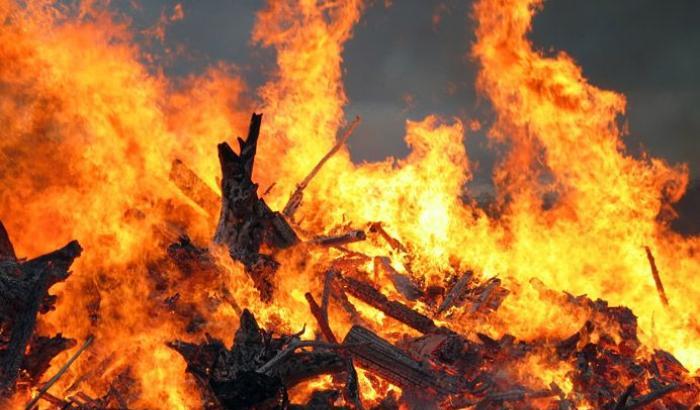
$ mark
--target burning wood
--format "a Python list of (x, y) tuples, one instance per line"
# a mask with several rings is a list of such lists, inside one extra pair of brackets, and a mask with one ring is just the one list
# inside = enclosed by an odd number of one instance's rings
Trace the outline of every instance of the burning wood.
[[(75, 240), (57, 251), (26, 261), (20, 261), (15, 259), (11, 244), (3, 227), (1, 240), (4, 250), (5, 260), (0, 263), (0, 334), (6, 341), (6, 345), (0, 345), (0, 399), (9, 397), (14, 391), (22, 368), (27, 369), (36, 381), (48, 367), (48, 362), (64, 348), (70, 347), (72, 342), (64, 341), (60, 336), (48, 342), (37, 340), (32, 344), (38, 314), (50, 311), (56, 299), (48, 294), (49, 289), (57, 283), (66, 280), (70, 274), (68, 270), (73, 262), (83, 250)], [(26, 355), (29, 345), (33, 346), (28, 361)]]
[(220, 196), (215, 192), (193, 171), (189, 168), (180, 160), (176, 159), (172, 163), (170, 174), (170, 178), (183, 193), (210, 215), (214, 216), (218, 213), (219, 205), (221, 201)]
[(392, 383), (405, 389), (409, 389), (419, 394), (436, 395), (442, 396), (459, 391), (461, 387), (458, 379), (453, 376), (441, 373), (432, 369), (425, 363), (418, 362), (401, 350), (369, 330), (360, 326), (354, 326), (346, 336), (343, 342), (361, 367), (379, 375)]
[(389, 258), (377, 256), (374, 260), (375, 264), (375, 270), (383, 269), (388, 275), (395, 289), (408, 300), (414, 301), (425, 295), (424, 292), (415, 284), (410, 276), (400, 273), (394, 269)]
[(310, 243), (321, 246), (332, 247), (336, 247), (344, 245), (355, 242), (362, 241), (366, 239), (366, 235), (364, 231), (360, 230), (352, 230), (350, 231), (336, 235), (318, 236), (311, 239)]
[[(658, 350), (647, 356), (639, 354), (641, 344), (637, 336), (637, 319), (628, 308), (608, 306), (607, 302), (566, 294), (546, 294), (552, 301), (582, 312), (583, 326), (569, 337), (520, 340), (509, 334), (493, 336), (457, 326), (455, 319), (468, 317), (476, 327), (496, 313), (509, 293), (499, 278), (479, 278), (470, 270), (451, 282), (426, 285), (394, 269), (389, 258), (346, 249), (341, 246), (366, 239), (364, 230), (352, 230), (336, 235), (318, 236), (308, 241), (316, 246), (299, 246), (300, 259), (321, 260), (323, 288), (319, 305), (310, 289), (304, 295), (321, 340), (302, 340), (303, 330), (297, 334), (279, 333), (274, 315), (270, 316), (271, 330), (262, 328), (250, 310), (242, 308), (223, 280), (229, 273), (211, 252), (182, 234), (166, 248), (166, 255), (149, 263), (153, 265), (154, 299), (158, 308), (182, 320), (189, 341), (173, 340), (166, 345), (182, 357), (201, 394), (201, 406), (207, 410), (348, 408), (364, 409), (363, 393), (355, 364), (366, 372), (364, 381), (385, 397), (373, 397), (369, 403), (390, 408), (473, 408), (483, 410), (533, 408), (562, 408), (638, 409), (656, 403), (667, 408), (688, 408), (699, 403), (700, 384), (671, 354)], [(76, 344), (60, 335), (50, 338), (35, 335), (36, 316), (52, 309), (54, 302), (47, 289), (68, 276), (68, 268), (82, 250), (76, 241), (50, 254), (28, 261), (18, 260), (4, 228), (0, 227), (0, 368), (4, 398), (8, 399), (21, 378), (39, 389), (26, 407), (33, 408), (41, 400), (59, 409), (82, 410), (128, 409), (133, 403), (131, 366), (125, 365), (106, 390), (95, 394), (78, 391), (78, 387), (101, 375), (113, 364), (112, 355), (69, 380), (63, 398), (48, 391), (92, 341), (91, 337), (49, 381), (39, 383), (54, 355)], [(247, 141), (239, 140), (240, 151), (237, 155), (226, 143), (218, 147), (223, 176), (221, 206), (215, 241), (226, 246), (232, 259), (242, 263), (264, 302), (288, 300), (273, 291), (279, 266), (274, 251), (296, 245), (300, 240), (283, 215), (270, 209), (259, 196), (251, 175), (262, 116), (253, 115)], [(183, 192), (204, 209), (211, 208), (214, 192), (203, 190), (200, 180), (183, 164), (175, 162), (170, 176)], [(205, 333), (217, 307), (225, 302), (240, 316), (232, 347)], [(348, 299), (349, 295), (418, 332), (420, 336), (369, 330), (382, 327), (366, 319)], [(532, 360), (545, 362), (542, 372), (565, 368), (566, 393), (556, 382), (542, 383), (519, 375)], [(377, 233), (392, 250), (381, 249), (382, 253), (397, 251), (410, 260), (409, 249), (387, 234), (379, 224), (370, 224), (369, 233)], [(303, 397), (303, 404), (293, 403), (293, 391), (308, 382), (330, 374), (329, 379)], [(646, 249), (660, 296), (666, 300), (652, 254)], [(373, 283), (363, 269), (373, 262), (376, 275)], [(340, 344), (337, 330), (352, 325)], [(392, 298), (378, 290), (393, 284)], [(169, 270), (177, 279), (159, 276), (159, 270)], [(200, 306), (191, 301), (197, 295), (208, 301)], [(298, 198), (317, 168), (299, 187)], [(330, 256), (339, 249), (345, 254), (337, 259)], [(400, 397), (389, 385), (400, 387)], [(421, 312), (434, 312), (434, 319)]]
[(261, 300), (270, 302), (273, 291), (273, 277), (279, 266), (278, 262), (269, 255), (260, 253), (260, 249), (263, 244), (273, 248), (286, 248), (298, 242), (296, 234), (280, 213), (272, 211), (263, 200), (258, 197), (257, 192), (258, 185), (252, 182), (253, 167), (261, 123), (262, 115), (253, 114), (247, 140), (238, 139), (240, 151), (237, 155), (226, 142), (218, 146), (222, 175), (222, 205), (214, 241), (226, 245), (232, 258), (243, 263), (260, 294)]
[(648, 245), (645, 249), (646, 253), (650, 266), (652, 274), (659, 297), (662, 303), (667, 308), (669, 303), (668, 301), (663, 284), (661, 280), (660, 275), (657, 268), (654, 257)]
[(432, 333), (437, 333), (445, 330), (440, 328), (428, 317), (418, 312), (399, 302), (390, 300), (371, 285), (355, 278), (338, 276), (338, 278), (341, 282), (344, 290), (349, 294), (377, 309), (389, 316), (425, 334)]
[(298, 184), (296, 189), (290, 197), (282, 212), (284, 216), (291, 220), (292, 220), (303, 199), (303, 192), (317, 173), (318, 173), (326, 162), (339, 151), (342, 146), (346, 143), (354, 130), (360, 124), (360, 118), (358, 115), (342, 134), (335, 145), (331, 149), (316, 165), (301, 183)]
[[(226, 408), (247, 408), (265, 403), (283, 406), (288, 406), (287, 390), (293, 386), (322, 374), (332, 374), (347, 371), (344, 359), (332, 350), (337, 348), (331, 345), (300, 341), (296, 335), (276, 337), (260, 328), (252, 314), (245, 309), (240, 319), (240, 326), (235, 336), (233, 346), (230, 351), (218, 340), (210, 339), (201, 345), (175, 341), (168, 345), (181, 354), (188, 363), (188, 370), (202, 380), (206, 389)], [(313, 347), (312, 351), (294, 352), (299, 348)]]

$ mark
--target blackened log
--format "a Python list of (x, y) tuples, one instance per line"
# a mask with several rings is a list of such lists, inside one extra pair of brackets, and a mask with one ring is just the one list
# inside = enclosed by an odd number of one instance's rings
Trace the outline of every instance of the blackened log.
[(16, 261), (16, 255), (8, 234), (4, 226), (0, 220), (0, 262), (7, 261)]
[(360, 230), (353, 230), (337, 235), (324, 235), (315, 237), (309, 241), (316, 245), (330, 247), (335, 247), (344, 245), (355, 242), (362, 241), (366, 239), (366, 235), (364, 231)]
[(349, 294), (359, 299), (389, 316), (425, 334), (443, 332), (446, 330), (438, 327), (431, 319), (401, 303), (396, 301), (391, 301), (385, 296), (371, 285), (367, 283), (351, 277), (342, 277), (338, 275), (345, 291)]
[(639, 409), (643, 408), (648, 405), (657, 400), (661, 399), (667, 395), (672, 393), (682, 388), (683, 386), (677, 383), (671, 383), (671, 384), (664, 386), (653, 391), (645, 395), (638, 397), (634, 399), (630, 399), (624, 409), (628, 410)]
[(190, 276), (195, 273), (208, 277), (215, 278), (220, 275), (221, 271), (213, 257), (207, 249), (199, 247), (192, 243), (188, 236), (184, 235), (175, 242), (169, 245), (167, 249), (167, 254), (185, 276)]
[(239, 154), (235, 153), (227, 143), (221, 143), (218, 147), (219, 159), (222, 171), (221, 192), (221, 210), (214, 239), (216, 243), (227, 245), (231, 258), (244, 264), (246, 271), (253, 281), (261, 296), (261, 300), (270, 302), (274, 288), (273, 277), (280, 264), (269, 255), (260, 253), (261, 246), (266, 245), (272, 248), (286, 248), (298, 242), (298, 237), (280, 213), (272, 211), (257, 193), (258, 186), (252, 180), (253, 167), (262, 118), (262, 114), (253, 114), (247, 139), (245, 141), (239, 138)]
[(49, 367), (53, 358), (65, 350), (72, 348), (78, 343), (73, 339), (64, 338), (60, 333), (53, 337), (48, 337), (42, 336), (33, 338), (29, 346), (29, 350), (22, 363), (22, 369), (26, 372), (29, 379), (34, 383), (38, 382)]
[(353, 326), (342, 343), (348, 346), (348, 351), (353, 357), (358, 365), (368, 371), (377, 375), (402, 388), (411, 390), (431, 396), (442, 396), (460, 391), (460, 385), (457, 379), (431, 368), (425, 363), (416, 361), (403, 351), (364, 327), (358, 326)]
[(345, 360), (335, 352), (314, 350), (309, 352), (303, 351), (295, 353), (290, 356), (278, 365), (272, 368), (267, 374), (279, 377), (286, 388), (290, 388), (298, 384), (325, 374), (336, 374), (344, 372), (346, 368)]
[(634, 385), (632, 382), (625, 390), (617, 402), (613, 410), (624, 410), (626, 407), (627, 402), (634, 390)]
[(288, 405), (288, 399), (287, 392), (280, 380), (275, 377), (250, 371), (242, 371), (237, 373), (235, 378), (230, 380), (211, 380), (210, 385), (213, 393), (224, 408), (228, 410), (241, 409), (285, 409)]
[(73, 241), (64, 247), (58, 250), (23, 263), (20, 268), (24, 274), (23, 279), (32, 282), (26, 298), (23, 310), (15, 316), (12, 325), (8, 346), (0, 360), (0, 396), (8, 396), (13, 392), (26, 349), (36, 326), (36, 319), (41, 309), (50, 287), (54, 284), (67, 278), (69, 274), (68, 270), (74, 259), (83, 251), (77, 241)]
[(212, 189), (193, 171), (188, 167), (179, 159), (175, 159), (172, 163), (169, 178), (184, 194), (210, 215), (215, 216), (221, 200), (219, 195)]

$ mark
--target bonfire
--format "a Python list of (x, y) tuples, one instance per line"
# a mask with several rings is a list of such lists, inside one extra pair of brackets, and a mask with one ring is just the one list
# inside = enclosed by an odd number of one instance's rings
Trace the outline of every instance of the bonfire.
[(685, 194), (689, 170), (646, 155), (638, 158), (626, 152), (619, 118), (625, 111), (625, 96), (591, 86), (568, 55), (546, 56), (526, 38), (540, 0), (481, 0), (475, 3), (476, 39), (469, 56), (479, 65), (478, 89), (492, 104), (495, 117), (488, 138), (508, 149), (494, 170), (495, 199), (487, 204), (474, 200), (467, 190), (473, 168), (462, 139), (481, 124), (432, 116), (406, 124), (407, 158), (360, 164), (352, 163), (346, 143), (363, 123), (359, 117), (345, 121), (341, 52), (365, 6), (358, 0), (330, 2), (271, 1), (257, 16), (254, 40), (276, 50), (277, 72), (259, 91), (259, 102), (244, 101), (244, 85), (235, 72), (221, 66), (177, 85), (148, 70), (127, 26), (99, 4), (83, 4), (78, 8), (1, 1), (0, 64), (0, 184), (0, 407), (24, 409), (679, 409), (700, 408), (700, 289), (693, 279), (700, 268), (700, 239), (672, 231), (673, 205)]

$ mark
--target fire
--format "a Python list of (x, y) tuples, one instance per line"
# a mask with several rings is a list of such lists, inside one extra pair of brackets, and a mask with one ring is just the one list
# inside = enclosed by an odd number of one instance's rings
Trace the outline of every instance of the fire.
[[(20, 255), (34, 255), (74, 237), (86, 248), (74, 267), (74, 277), (59, 288), (57, 310), (42, 318), (41, 329), (79, 339), (96, 336), (88, 359), (75, 364), (53, 390), (67, 394), (72, 383), (99, 364), (106, 379), (133, 378), (139, 408), (196, 408), (202, 404), (195, 383), (185, 371), (185, 361), (165, 344), (173, 339), (198, 340), (207, 332), (229, 343), (240, 313), (226, 303), (212, 306), (213, 294), (226, 287), (240, 306), (250, 308), (261, 322), (279, 331), (297, 332), (306, 323), (306, 338), (316, 331), (303, 294), (323, 289), (323, 270), (338, 254), (304, 245), (278, 252), (277, 293), (272, 304), (263, 304), (242, 268), (212, 244), (211, 251), (224, 274), (212, 279), (185, 276), (163, 261), (163, 249), (184, 232), (199, 243), (210, 243), (216, 219), (184, 196), (169, 177), (171, 163), (178, 158), (218, 193), (219, 168), (215, 144), (243, 134), (252, 109), (266, 113), (253, 176), (271, 209), (281, 210), (296, 186), (333, 145), (346, 119), (342, 52), (366, 6), (362, 0), (316, 1), (270, 1), (258, 14), (252, 37), (256, 44), (276, 50), (277, 70), (260, 90), (249, 90), (233, 68), (222, 64), (183, 80), (168, 79), (139, 46), (127, 20), (99, 2), (88, 1), (71, 6), (46, 0), (28, 3), (0, 0), (0, 57), (0, 133), (0, 218), (7, 226)], [(304, 234), (323, 234), (345, 227), (364, 229), (378, 222), (409, 251), (396, 250), (375, 237), (353, 245), (352, 250), (374, 257), (387, 257), (391, 266), (426, 286), (442, 284), (446, 278), (471, 269), (484, 278), (499, 276), (512, 292), (488, 321), (464, 311), (451, 312), (450, 327), (468, 336), (481, 332), (496, 338), (508, 333), (526, 341), (568, 336), (581, 328), (589, 312), (560, 303), (561, 291), (598, 297), (630, 307), (639, 318), (641, 342), (649, 349), (667, 349), (694, 373), (700, 368), (700, 326), (693, 314), (700, 309), (700, 286), (692, 278), (700, 269), (700, 238), (684, 238), (668, 229), (670, 205), (684, 194), (689, 171), (646, 155), (639, 159), (626, 152), (620, 119), (625, 113), (625, 97), (590, 84), (572, 58), (564, 53), (545, 55), (526, 38), (541, 0), (479, 0), (473, 10), (477, 36), (470, 55), (480, 68), (477, 87), (492, 103), (496, 116), (488, 137), (509, 149), (493, 173), (498, 195), (496, 217), (463, 198), (473, 170), (464, 145), (464, 136), (487, 124), (433, 116), (405, 123), (408, 157), (354, 165), (346, 147), (333, 157), (308, 187), (294, 221)], [(573, 389), (567, 367), (547, 362), (547, 352), (532, 352), (511, 375), (531, 387), (555, 382), (567, 392)], [(369, 325), (392, 341), (410, 330), (357, 301), (358, 308)], [(652, 249), (668, 295), (669, 307), (660, 304), (644, 248)], [(363, 267), (386, 294), (400, 300), (385, 270), (369, 261)], [(373, 383), (360, 372), (368, 401), (399, 389), (386, 383)], [(342, 310), (331, 307), (331, 325), (336, 335), (345, 335), (352, 325)], [(80, 389), (98, 396), (110, 388), (97, 378), (84, 382)], [(333, 382), (326, 377), (297, 388), (296, 397)], [(178, 313), (167, 306), (169, 298), (178, 297), (193, 310)], [(206, 327), (185, 330), (196, 321), (188, 315), (202, 315)], [(178, 5), (171, 19), (187, 18), (187, 10)], [(67, 353), (56, 359), (51, 375), (67, 357)], [(411, 303), (418, 310), (428, 314), (425, 304)]]

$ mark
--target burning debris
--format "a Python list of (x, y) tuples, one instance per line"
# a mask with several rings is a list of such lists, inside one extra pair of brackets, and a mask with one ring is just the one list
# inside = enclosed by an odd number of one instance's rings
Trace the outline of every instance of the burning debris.
[[(226, 71), (212, 71), (182, 90), (144, 66), (124, 22), (113, 22), (95, 3), (69, 15), (71, 8), (9, 0), (1, 6), (0, 54), (11, 64), (0, 64), (2, 137), (0, 141), (0, 211), (13, 239), (0, 224), (0, 408), (92, 410), (189, 409), (598, 409), (697, 409), (700, 404), (697, 304), (700, 290), (692, 281), (700, 266), (699, 238), (679, 236), (667, 228), (671, 206), (683, 193), (688, 171), (651, 157), (635, 158), (624, 151), (619, 124), (625, 98), (591, 86), (567, 55), (544, 56), (526, 38), (538, 0), (477, 1), (473, 9), (478, 28), (472, 54), (480, 66), (478, 88), (494, 104), (495, 120), (488, 137), (509, 147), (494, 171), (497, 196), (488, 212), (464, 195), (473, 168), (463, 143), (467, 123), (433, 117), (407, 123), (408, 157), (364, 164), (353, 163), (345, 146), (360, 118), (343, 125), (342, 50), (362, 12), (362, 1), (269, 2), (257, 19), (254, 40), (275, 49), (279, 67), (255, 103), (268, 115), (253, 114), (246, 139), (218, 145), (218, 164), (213, 148), (227, 135), (242, 135), (250, 107), (227, 94), (241, 84)], [(17, 254), (39, 254), (48, 240), (80, 238), (63, 248), (32, 260)]]
[[(367, 402), (374, 408), (574, 409), (595, 408), (612, 410), (646, 408), (684, 409), (699, 405), (700, 378), (692, 376), (671, 354), (658, 350), (646, 354), (637, 336), (637, 319), (628, 308), (608, 306), (607, 302), (544, 290), (552, 299), (586, 312), (588, 318), (580, 330), (567, 338), (521, 341), (507, 333), (496, 340), (482, 333), (463, 333), (450, 328), (451, 312), (457, 309), (485, 321), (509, 294), (498, 278), (481, 280), (470, 270), (446, 284), (441, 292), (427, 292), (421, 284), (394, 270), (388, 258), (366, 256), (357, 262), (360, 252), (340, 257), (327, 266), (320, 306), (311, 291), (304, 294), (319, 331), (313, 339), (304, 340), (305, 328), (295, 334), (281, 334), (262, 328), (249, 310), (240, 308), (231, 294), (225, 296), (240, 314), (239, 325), (229, 349), (224, 342), (208, 335), (199, 341), (172, 340), (167, 345), (182, 356), (200, 392), (203, 409), (287, 409), (364, 408)], [(35, 315), (50, 311), (54, 300), (47, 292), (52, 285), (67, 278), (69, 266), (82, 250), (76, 242), (44, 256), (26, 261), (18, 260), (4, 227), (0, 232), (3, 348), (2, 352), (3, 394), (7, 401), (15, 390), (37, 385), (53, 357), (76, 344), (60, 335), (51, 338), (35, 335)], [(231, 259), (244, 265), (263, 301), (270, 302), (275, 298), (273, 275), (281, 265), (261, 250), (289, 247), (301, 241), (283, 215), (273, 211), (257, 195), (257, 186), (250, 178), (262, 116), (253, 114), (248, 140), (240, 140), (240, 155), (223, 144), (218, 147), (223, 171), (222, 210), (215, 240), (225, 244)], [(128, 382), (122, 380), (97, 399), (75, 389), (86, 377), (72, 381), (70, 398), (62, 399), (50, 393), (50, 389), (92, 341), (90, 337), (56, 374), (41, 387), (25, 408), (33, 408), (40, 402), (54, 408), (84, 410), (132, 408)], [(211, 281), (227, 272), (207, 250), (194, 245), (188, 237), (182, 237), (167, 248), (168, 257), (186, 277), (209, 277)], [(529, 378), (519, 374), (533, 357), (547, 362), (547, 368), (566, 368), (570, 385), (528, 383)], [(359, 301), (406, 327), (401, 334), (384, 335), (355, 306)], [(372, 281), (364, 265), (386, 274), (402, 301), (389, 299)], [(311, 239), (310, 243), (334, 246), (367, 239), (363, 231), (352, 231), (348, 234)], [(294, 403), (290, 393), (323, 375), (331, 378), (322, 388), (309, 390), (306, 402)], [(366, 402), (355, 365), (366, 373), (367, 377), (385, 396)], [(328, 313), (336, 305), (353, 325), (341, 340), (334, 332), (336, 318)], [(179, 292), (166, 300), (168, 306), (193, 321), (191, 308), (181, 307)], [(394, 249), (409, 252), (375, 223), (368, 230), (381, 236)], [(189, 333), (198, 334), (207, 327), (203, 321), (195, 328), (188, 324)]]

